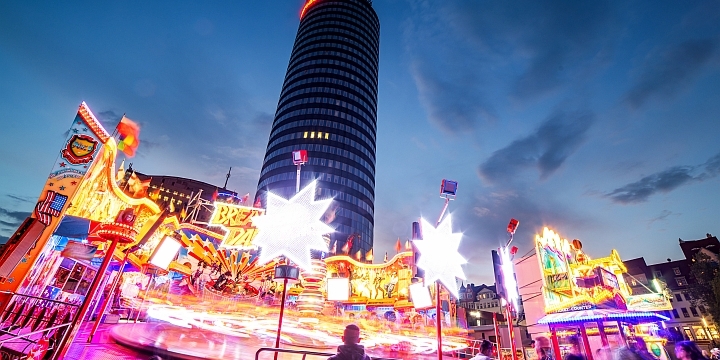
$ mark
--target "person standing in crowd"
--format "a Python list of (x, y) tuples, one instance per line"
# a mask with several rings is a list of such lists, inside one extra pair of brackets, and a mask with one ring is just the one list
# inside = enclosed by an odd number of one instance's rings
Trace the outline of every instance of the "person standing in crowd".
[(644, 360), (656, 360), (657, 358), (648, 351), (648, 349), (647, 345), (645, 341), (642, 337), (635, 337), (635, 342), (633, 346), (633, 351), (634, 351)]
[(580, 346), (580, 340), (578, 336), (573, 335), (568, 337), (568, 342), (570, 346), (569, 352), (564, 356), (564, 360), (585, 360), (585, 356), (582, 354)]
[(550, 342), (548, 338), (543, 336), (539, 336), (534, 339), (534, 348), (537, 354), (538, 360), (554, 360), (552, 353)]
[(676, 357), (680, 360), (701, 360), (705, 359), (700, 349), (694, 342), (690, 341), (682, 341), (675, 344), (675, 353)]
[(486, 340), (482, 340), (479, 353), (472, 358), (471, 360), (492, 360), (492, 344), (490, 341)]

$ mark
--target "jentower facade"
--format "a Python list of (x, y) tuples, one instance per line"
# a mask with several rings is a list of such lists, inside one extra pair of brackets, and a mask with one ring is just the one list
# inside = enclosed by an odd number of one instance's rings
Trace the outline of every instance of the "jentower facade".
[(308, 151), (309, 161), (301, 170), (301, 188), (316, 178), (319, 184), (317, 198), (334, 198), (336, 207), (326, 216), (336, 231), (332, 236), (331, 248), (336, 242), (338, 251), (344, 246), (348, 238), (354, 235), (350, 252), (354, 256), (360, 249), (364, 255), (373, 245), (375, 169), (379, 46), (379, 20), (369, 0), (307, 0), (301, 14), (301, 18), (269, 139), (256, 195), (264, 204), (267, 190), (287, 198), (295, 193), (296, 169), (291, 160), (291, 151), (303, 149)]

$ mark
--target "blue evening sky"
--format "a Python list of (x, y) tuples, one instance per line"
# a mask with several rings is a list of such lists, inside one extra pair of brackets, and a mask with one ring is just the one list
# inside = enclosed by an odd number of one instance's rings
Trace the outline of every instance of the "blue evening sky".
[[(505, 241), (505, 227), (511, 216), (521, 220), (516, 240), (522, 254), (530, 249), (533, 236), (547, 224), (565, 237), (581, 239), (591, 257), (605, 256), (615, 247), (624, 258), (645, 256), (649, 263), (681, 258), (677, 238), (696, 239), (720, 232), (720, 141), (720, 1), (543, 1), (511, 2), (478, 0), (450, 1), (375, 0), (374, 5), (381, 22), (377, 163), (375, 258), (393, 250), (396, 239), (410, 237), (410, 223), (420, 216), (436, 219), (443, 205), (437, 191), (443, 177), (459, 181), (459, 195), (450, 205), (457, 230), (464, 233), (461, 251), (471, 263), (465, 268), (472, 282), (492, 281), (489, 251)], [(123, 113), (141, 124), (141, 149), (132, 161), (139, 172), (189, 177), (221, 185), (228, 167), (234, 167), (229, 188), (254, 194), (265, 147), (303, 4), (300, 0), (208, 2), (116, 1), (76, 2), (3, 1), (0, 6), (0, 235), (7, 238), (32, 208), (80, 102), (84, 100), (111, 131)]]

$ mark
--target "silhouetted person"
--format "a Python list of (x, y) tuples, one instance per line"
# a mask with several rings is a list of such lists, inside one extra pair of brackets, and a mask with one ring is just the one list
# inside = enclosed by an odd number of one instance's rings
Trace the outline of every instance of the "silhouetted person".
[(656, 360), (657, 358), (648, 351), (646, 343), (642, 337), (636, 337), (635, 342), (633, 346), (633, 350), (644, 360)]
[(487, 340), (482, 340), (480, 348), (480, 352), (471, 359), (472, 360), (492, 360), (492, 343)]
[(675, 344), (675, 353), (676, 357), (680, 360), (701, 360), (705, 359), (700, 349), (694, 342), (690, 341), (682, 341)]
[(536, 353), (539, 360), (554, 360), (549, 339), (543, 336), (537, 336), (533, 341), (533, 345)]
[(582, 353), (580, 347), (580, 339), (576, 336), (568, 336), (568, 342), (570, 346), (569, 352), (564, 356), (564, 360), (585, 360), (585, 356)]
[(371, 360), (371, 358), (366, 354), (363, 346), (359, 344), (360, 340), (360, 330), (357, 325), (351, 324), (346, 326), (342, 338), (344, 345), (339, 345), (337, 354), (328, 358), (328, 360)]

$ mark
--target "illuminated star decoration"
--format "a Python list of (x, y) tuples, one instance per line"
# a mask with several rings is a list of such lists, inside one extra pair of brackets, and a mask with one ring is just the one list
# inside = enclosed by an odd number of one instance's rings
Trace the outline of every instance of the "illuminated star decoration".
[(328, 252), (328, 247), (322, 235), (334, 232), (332, 228), (320, 220), (332, 202), (332, 199), (314, 201), (317, 183), (314, 181), (288, 200), (268, 191), (267, 197), (267, 206), (265, 214), (252, 218), (252, 224), (259, 230), (253, 242), (260, 250), (258, 262), (264, 264), (280, 256), (285, 256), (304, 270), (311, 270), (311, 260), (310, 253), (312, 249), (321, 251)]
[(424, 219), (421, 219), (423, 240), (413, 241), (420, 254), (417, 266), (425, 271), (425, 282), (426, 286), (439, 280), (455, 298), (458, 298), (458, 290), (455, 278), (466, 279), (463, 271), (460, 265), (468, 263), (458, 252), (458, 249), (462, 235), (461, 233), (452, 233), (451, 224), (451, 217), (449, 214), (436, 229)]

